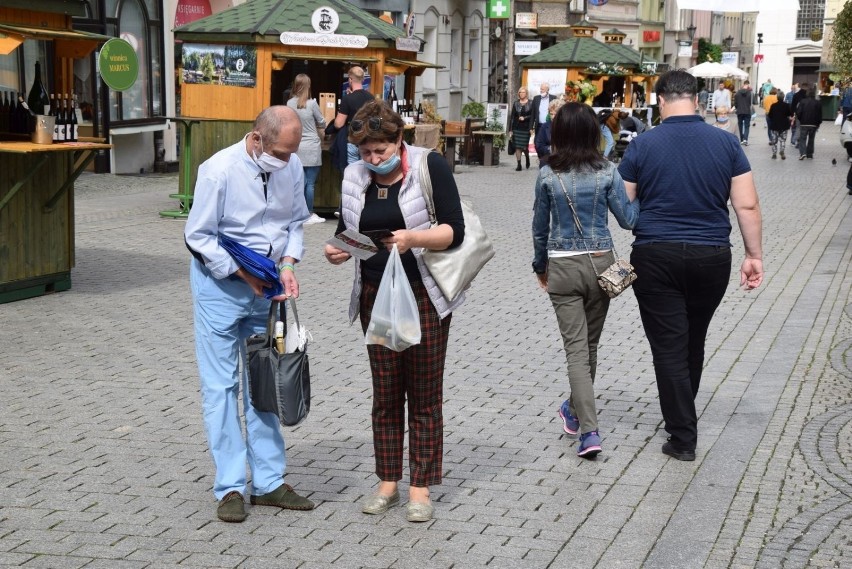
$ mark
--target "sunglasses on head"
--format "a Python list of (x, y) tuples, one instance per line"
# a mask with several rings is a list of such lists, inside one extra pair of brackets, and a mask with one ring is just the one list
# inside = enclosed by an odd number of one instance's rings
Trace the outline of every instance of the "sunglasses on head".
[(365, 126), (372, 132), (380, 132), (383, 119), (380, 117), (370, 117), (367, 121), (361, 120), (353, 120), (350, 125), (351, 131), (356, 133), (364, 130)]

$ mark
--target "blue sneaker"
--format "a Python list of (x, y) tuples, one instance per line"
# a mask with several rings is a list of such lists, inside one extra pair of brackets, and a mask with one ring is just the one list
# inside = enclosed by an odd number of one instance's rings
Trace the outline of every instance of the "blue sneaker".
[(581, 434), (577, 454), (579, 457), (591, 459), (601, 452), (601, 439), (597, 431), (590, 431), (592, 432)]
[(576, 435), (580, 427), (579, 419), (571, 414), (569, 408), (569, 401), (565, 400), (561, 406), (558, 413), (563, 422), (563, 429), (567, 434)]

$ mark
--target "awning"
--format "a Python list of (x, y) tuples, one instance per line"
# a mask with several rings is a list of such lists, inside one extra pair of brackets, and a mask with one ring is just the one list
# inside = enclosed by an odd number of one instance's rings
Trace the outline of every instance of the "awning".
[(442, 69), (444, 66), (417, 60), (409, 60), (397, 58), (386, 58), (386, 73), (391, 73), (402, 74), (409, 70), (413, 76), (421, 76), (425, 70), (430, 68), (435, 69)]
[(427, 62), (423, 62), (418, 60), (409, 60), (394, 58), (387, 58), (386, 61), (393, 64), (404, 65), (415, 68), (432, 68), (439, 69), (444, 68), (444, 66)]
[(61, 57), (66, 57), (78, 59), (88, 55), (101, 44), (113, 38), (104, 35), (88, 32), (64, 29), (44, 28), (37, 28), (6, 24), (0, 24), (0, 54), (6, 55), (22, 44), (25, 39), (48, 40), (54, 41), (57, 55)]

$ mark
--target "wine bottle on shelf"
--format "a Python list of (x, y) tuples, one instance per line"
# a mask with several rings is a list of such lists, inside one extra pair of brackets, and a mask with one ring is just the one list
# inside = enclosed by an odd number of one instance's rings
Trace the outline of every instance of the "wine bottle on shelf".
[(53, 142), (56, 142), (57, 132), (56, 125), (55, 120), (56, 122), (56, 116), (57, 112), (55, 94), (52, 93), (50, 96), (50, 109), (49, 116), (54, 117), (54, 127), (52, 137)]
[(57, 115), (55, 123), (56, 127), (55, 126), (56, 137), (55, 141), (61, 143), (66, 141), (66, 132), (65, 111), (64, 102), (60, 95), (57, 99)]
[(8, 132), (13, 133), (18, 133), (18, 113), (15, 98), (14, 92), (9, 92), (9, 125)]
[(34, 114), (41, 115), (45, 115), (49, 113), (50, 102), (48, 94), (42, 82), (41, 75), (41, 66), (39, 61), (35, 61), (35, 78), (26, 101), (30, 109)]
[(0, 96), (0, 132), (8, 132), (8, 103), (7, 94), (4, 90)]
[(70, 101), (70, 119), (68, 124), (69, 136), (71, 142), (78, 142), (78, 122), (76, 114), (76, 95), (72, 93)]
[(389, 100), (391, 104), (392, 109), (394, 112), (398, 112), (398, 102), (397, 95), (395, 90), (395, 86), (392, 82), (390, 89), (389, 96)]
[(420, 123), (423, 119), (423, 114), (422, 101), (418, 103), (418, 105), (416, 113), (416, 122)]

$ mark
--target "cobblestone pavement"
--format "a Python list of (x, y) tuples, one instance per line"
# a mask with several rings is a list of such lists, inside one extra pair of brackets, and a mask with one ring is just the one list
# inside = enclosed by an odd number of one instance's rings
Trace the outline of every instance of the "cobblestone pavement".
[[(369, 417), (371, 391), (366, 354), (358, 327), (345, 323), (352, 266), (332, 267), (323, 260), (320, 247), (333, 231), (332, 222), (306, 227), (307, 256), (298, 268), (303, 293), (300, 312), (312, 332), (311, 359), (314, 401), (304, 424), (287, 430), (287, 481), (319, 503), (313, 512), (291, 512), (253, 506), (245, 524), (222, 524), (215, 519), (211, 463), (202, 426), (192, 335), (187, 253), (182, 242), (183, 221), (159, 218), (157, 211), (174, 208), (177, 177), (82, 176), (76, 194), (77, 244), (71, 291), (0, 305), (0, 451), (0, 566), (68, 568), (255, 567), (307, 568), (630, 567), (719, 568), (852, 567), (852, 274), (852, 197), (845, 193), (846, 160), (833, 124), (819, 130), (815, 160), (771, 160), (763, 128), (755, 126), (747, 152), (755, 171), (764, 211), (766, 283), (750, 295), (737, 289), (734, 276), (708, 337), (705, 379), (698, 398), (700, 439), (697, 462), (681, 463), (660, 454), (664, 439), (650, 355), (631, 291), (614, 300), (603, 336), (597, 386), (604, 451), (594, 462), (576, 458), (575, 440), (564, 435), (555, 411), (569, 389), (553, 310), (531, 274), (530, 218), (535, 169), (517, 173), (507, 159), (497, 168), (459, 167), (457, 182), (472, 197), (498, 249), (453, 320), (446, 376), (444, 485), (434, 488), (435, 520), (418, 526), (406, 523), (402, 507), (373, 518), (360, 513), (359, 501), (375, 487)], [(615, 228), (618, 249), (628, 252), (630, 235)], [(735, 267), (743, 255), (735, 228)]]

